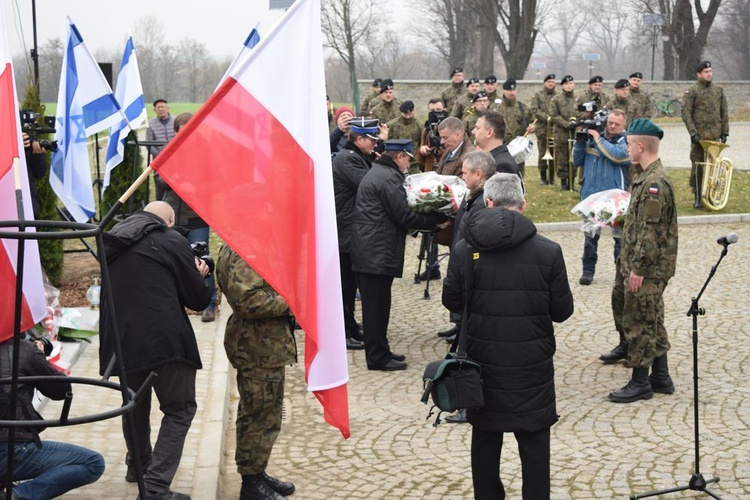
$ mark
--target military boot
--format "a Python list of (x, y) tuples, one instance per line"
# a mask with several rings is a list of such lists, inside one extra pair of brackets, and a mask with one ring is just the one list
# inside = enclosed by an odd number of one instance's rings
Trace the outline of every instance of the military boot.
[(647, 368), (633, 368), (631, 380), (624, 387), (617, 391), (613, 392), (608, 395), (608, 399), (613, 402), (624, 403), (628, 403), (637, 401), (641, 399), (651, 399), (653, 395), (652, 389), (649, 380), (649, 369)]
[(651, 374), (649, 379), (653, 392), (672, 395), (675, 391), (674, 385), (668, 371), (668, 366), (667, 353), (662, 356), (655, 358), (653, 362)]
[(247, 475), (242, 475), (242, 484), (240, 492), (240, 500), (284, 500), (284, 497), (277, 493), (268, 483), (265, 479), (264, 474)]
[(620, 341), (618, 345), (612, 349), (609, 353), (603, 354), (598, 358), (605, 364), (611, 364), (616, 363), (627, 358), (627, 352), (628, 348), (627, 343), (622, 332), (617, 332), (619, 333)]
[[(696, 179), (694, 191), (694, 203), (693, 207), (696, 209), (703, 209), (702, 196), (702, 178), (696, 176)], [(697, 173), (697, 168), (696, 171)]]
[(541, 180), (540, 185), (544, 186), (548, 185), (547, 176), (547, 169), (546, 165), (542, 165), (539, 167)]
[(568, 179), (560, 179), (560, 189), (561, 191), (565, 191), (569, 190), (568, 183)]

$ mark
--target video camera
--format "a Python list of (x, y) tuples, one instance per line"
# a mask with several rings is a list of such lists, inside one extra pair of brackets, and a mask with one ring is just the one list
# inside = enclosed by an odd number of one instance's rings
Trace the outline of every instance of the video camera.
[(55, 116), (44, 116), (44, 126), (40, 125), (38, 121), (40, 114), (31, 109), (23, 109), (19, 111), (22, 129), (29, 137), (32, 142), (37, 141), (41, 147), (53, 153), (58, 150), (57, 140), (50, 140), (38, 139), (38, 135), (43, 134), (54, 134), (56, 131), (54, 127), (55, 123)]
[(586, 141), (589, 137), (588, 130), (595, 129), (601, 134), (605, 133), (607, 120), (610, 113), (610, 110), (596, 110), (596, 106), (594, 103), (593, 108), (593, 117), (589, 119), (583, 120), (576, 122), (576, 126), (585, 129), (576, 132), (576, 140)]
[(441, 155), (440, 150), (441, 140), (438, 131), (438, 126), (443, 120), (449, 116), (449, 112), (445, 111), (429, 111), (426, 126), (428, 130), (427, 136), (429, 143), (430, 153), (437, 158)]
[(212, 275), (214, 271), (215, 265), (214, 261), (208, 252), (208, 242), (204, 241), (201, 241), (190, 244), (192, 249), (195, 257), (205, 262), (209, 269), (208, 276)]

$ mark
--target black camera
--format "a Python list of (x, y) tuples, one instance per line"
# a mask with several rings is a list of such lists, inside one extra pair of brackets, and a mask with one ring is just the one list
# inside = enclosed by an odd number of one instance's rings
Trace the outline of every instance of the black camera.
[(578, 105), (578, 108), (577, 108), (579, 112), (584, 112), (593, 113), (597, 111), (598, 109), (596, 102), (597, 101), (588, 101)]
[(56, 131), (54, 127), (55, 123), (55, 116), (44, 116), (44, 126), (40, 125), (38, 121), (40, 115), (32, 109), (23, 109), (19, 111), (22, 131), (26, 133), (32, 142), (37, 141), (41, 147), (51, 152), (55, 152), (58, 148), (57, 141), (51, 140), (38, 139), (38, 135), (43, 134), (54, 134)]
[(610, 113), (608, 110), (600, 110), (595, 112), (591, 119), (583, 120), (575, 123), (577, 126), (585, 129), (576, 133), (576, 140), (586, 141), (589, 137), (588, 130), (596, 129), (600, 134), (604, 134), (608, 117)]
[(426, 124), (428, 142), (429, 140), (430, 153), (437, 158), (441, 155), (440, 150), (441, 140), (438, 131), (438, 126), (450, 114), (446, 111), (433, 111), (428, 112), (428, 120)]
[(205, 262), (208, 267), (209, 271), (209, 275), (213, 274), (215, 266), (214, 260), (212, 258), (209, 254), (208, 249), (208, 242), (204, 241), (201, 241), (190, 244), (192, 249), (195, 257)]

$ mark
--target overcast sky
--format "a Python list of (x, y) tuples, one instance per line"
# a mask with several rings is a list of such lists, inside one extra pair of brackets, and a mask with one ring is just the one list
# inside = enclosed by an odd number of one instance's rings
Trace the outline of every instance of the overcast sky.
[[(210, 1), (188, 0), (36, 0), (38, 42), (40, 46), (48, 39), (58, 37), (64, 40), (67, 34), (66, 16), (70, 16), (76, 25), (90, 50), (95, 53), (98, 49), (121, 48), (127, 35), (134, 30), (138, 20), (149, 15), (156, 16), (164, 23), (166, 43), (176, 43), (184, 37), (190, 37), (204, 43), (209, 51), (216, 56), (233, 57), (252, 28), (258, 23), (261, 36), (271, 28), (284, 12), (279, 10), (269, 11), (269, 0), (216, 0)], [(31, 0), (0, 0), (0, 7), (6, 10), (6, 19), (13, 20), (10, 37), (14, 55), (24, 52), (22, 37), (26, 42), (26, 50), (31, 50), (33, 43)], [(389, 0), (389, 9), (401, 10), (404, 0)], [(138, 40), (134, 40), (137, 49)]]

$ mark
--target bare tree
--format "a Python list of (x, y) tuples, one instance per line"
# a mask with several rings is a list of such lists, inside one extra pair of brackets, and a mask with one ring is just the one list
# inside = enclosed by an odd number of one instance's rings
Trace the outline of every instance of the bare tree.
[(203, 43), (191, 38), (184, 38), (179, 43), (177, 50), (177, 56), (181, 70), (182, 90), (187, 101), (190, 102), (199, 102), (206, 99), (216, 85), (216, 81), (213, 75), (207, 70), (211, 63), (207, 49)]
[(477, 26), (475, 0), (424, 0), (423, 7), (428, 14), (430, 24), (436, 28), (430, 31), (430, 37), (432, 44), (442, 56), (449, 67), (466, 67), (469, 59), (469, 55), (475, 47)]
[(141, 74), (143, 90), (147, 101), (157, 98), (169, 98), (160, 87), (157, 76), (160, 69), (160, 60), (165, 45), (164, 24), (155, 16), (146, 16), (139, 19), (133, 31), (133, 39), (136, 47), (139, 67)]
[(568, 64), (570, 57), (591, 17), (591, 13), (589, 9), (583, 9), (575, 11), (560, 9), (556, 14), (551, 27), (540, 29), (540, 33), (553, 56), (561, 73), (568, 73)]
[(55, 101), (57, 97), (59, 88), (63, 58), (64, 44), (60, 38), (49, 39), (40, 46), (39, 51), (40, 81), (40, 97), (41, 101)]
[(728, 0), (723, 9), (716, 26), (710, 47), (723, 68), (732, 79), (745, 80), (750, 80), (750, 0)]
[(322, 28), (329, 46), (335, 51), (348, 67), (350, 86), (354, 103), (358, 112), (360, 102), (356, 68), (357, 50), (360, 45), (366, 44), (378, 26), (378, 19), (375, 15), (375, 2), (368, 0), (324, 0), (322, 7)]
[[(630, 14), (630, 6), (622, 2), (614, 2), (605, 9), (597, 9), (596, 14), (589, 17), (583, 28), (586, 41), (591, 45), (603, 53), (605, 66), (610, 74), (616, 74), (618, 69), (623, 66), (623, 61), (627, 38), (625, 35), (632, 23), (632, 18)], [(589, 11), (593, 10), (598, 3), (591, 2)]]

